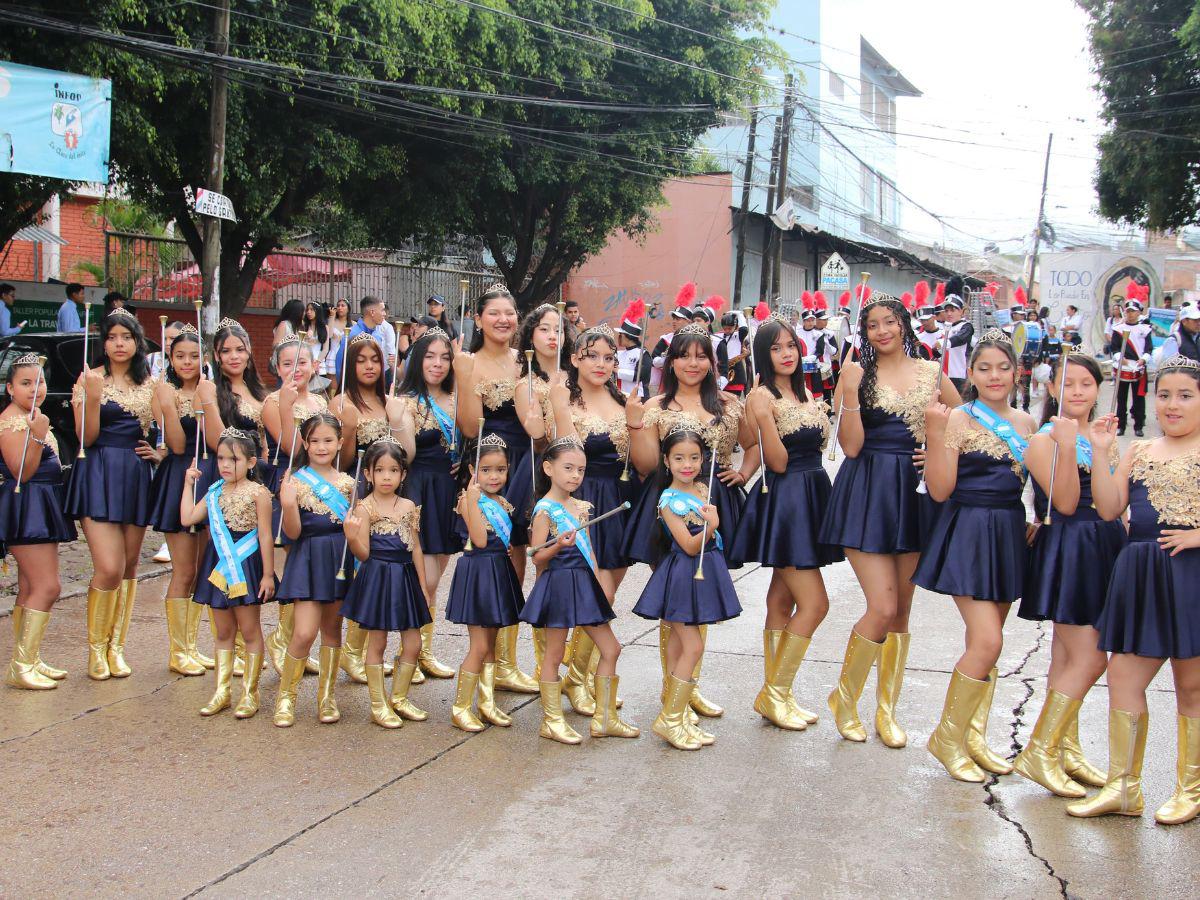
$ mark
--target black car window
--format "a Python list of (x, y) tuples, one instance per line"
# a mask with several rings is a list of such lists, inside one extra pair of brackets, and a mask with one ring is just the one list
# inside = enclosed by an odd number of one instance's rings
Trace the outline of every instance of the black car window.
[[(51, 392), (64, 393), (71, 391), (82, 369), (83, 335), (76, 336), (72, 335), (58, 340), (53, 349), (56, 356), (56, 364), (51, 367), (52, 371), (48, 375), (48, 388)], [(92, 338), (90, 350), (95, 346), (95, 337)]]

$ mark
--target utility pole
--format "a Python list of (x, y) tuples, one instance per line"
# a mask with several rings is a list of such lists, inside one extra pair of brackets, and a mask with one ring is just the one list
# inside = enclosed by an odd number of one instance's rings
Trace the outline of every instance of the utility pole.
[[(783, 204), (787, 193), (788, 159), (794, 111), (793, 76), (789, 74), (786, 79), (784, 107), (776, 199), (777, 204)], [(781, 229), (777, 239), (776, 260), (773, 269), (772, 286), (771, 290), (772, 296), (780, 296), (783, 255), (784, 234)]]
[(759, 298), (770, 303), (774, 297), (767, 295), (770, 284), (770, 272), (774, 257), (771, 249), (775, 229), (769, 217), (775, 207), (775, 194), (781, 135), (780, 119), (776, 118), (768, 180), (768, 190), (762, 240), (759, 291)]
[[(204, 234), (203, 257), (201, 262), (204, 308), (204, 331), (207, 336), (212, 336), (221, 317), (220, 296), (221, 219), (210, 216), (204, 218), (203, 227)], [(210, 116), (209, 166), (207, 181), (208, 190), (223, 194), (223, 185), (228, 87), (228, 80), (223, 66), (218, 65), (213, 68)], [(230, 30), (230, 0), (216, 0), (214, 18), (214, 36), (213, 53), (222, 57), (228, 55)]]
[(751, 112), (746, 161), (744, 169), (743, 184), (736, 249), (732, 310), (741, 309), (742, 282), (744, 271), (744, 262), (749, 205), (754, 174), (756, 135), (758, 111), (755, 107)]
[[(1040, 202), (1034, 237), (1028, 283), (1028, 295), (1030, 303), (1033, 304), (1033, 285), (1037, 270), (1038, 257), (1048, 180), (1048, 170), (1054, 133), (1049, 133), (1045, 159)], [(1039, 295), (1038, 305), (1041, 306), (1041, 299)]]

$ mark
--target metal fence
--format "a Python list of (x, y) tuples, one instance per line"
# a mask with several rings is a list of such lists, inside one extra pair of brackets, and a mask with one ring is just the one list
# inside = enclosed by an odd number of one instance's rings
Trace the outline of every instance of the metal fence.
[[(467, 298), (475, 297), (500, 278), (495, 272), (474, 271), (444, 266), (419, 266), (386, 260), (389, 251), (374, 250), (356, 254), (326, 254), (279, 250), (266, 258), (251, 292), (248, 309), (276, 310), (292, 299), (330, 303), (346, 297), (351, 303), (352, 312), (357, 314), (357, 301), (369, 294), (385, 300), (391, 318), (425, 314), (425, 299), (435, 292), (445, 298), (451, 311), (456, 311), (465, 279)], [(200, 270), (186, 242), (181, 239), (111, 231), (105, 233), (105, 286), (120, 291), (136, 302), (187, 307), (202, 295)]]

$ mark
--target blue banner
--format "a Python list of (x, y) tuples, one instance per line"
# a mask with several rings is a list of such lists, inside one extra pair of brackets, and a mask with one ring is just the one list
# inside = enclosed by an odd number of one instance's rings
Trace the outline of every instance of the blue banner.
[(109, 80), (26, 66), (0, 61), (0, 171), (59, 178), (76, 181), (108, 183), (111, 107), (111, 84)]

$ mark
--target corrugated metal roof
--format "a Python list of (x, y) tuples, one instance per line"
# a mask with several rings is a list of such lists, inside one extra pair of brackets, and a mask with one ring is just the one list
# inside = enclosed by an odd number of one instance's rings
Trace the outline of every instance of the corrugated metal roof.
[(47, 244), (68, 245), (68, 241), (48, 230), (38, 225), (29, 225), (20, 229), (14, 234), (12, 239)]

